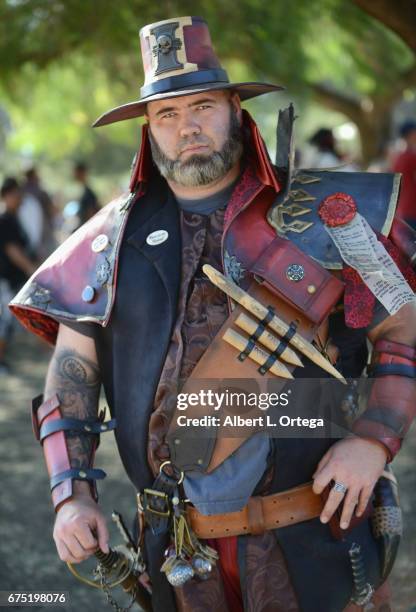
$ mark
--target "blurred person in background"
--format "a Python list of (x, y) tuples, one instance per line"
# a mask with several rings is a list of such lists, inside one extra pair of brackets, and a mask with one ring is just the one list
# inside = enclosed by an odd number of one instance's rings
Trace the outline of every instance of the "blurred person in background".
[(31, 260), (28, 253), (29, 240), (18, 219), (18, 212), (23, 200), (22, 191), (16, 179), (12, 177), (4, 178), (0, 192), (1, 205), (0, 222), (0, 374), (8, 373), (9, 369), (5, 361), (6, 346), (11, 327), (11, 315), (7, 306), (14, 292), (19, 289), (36, 268), (35, 264)]
[(31, 193), (24, 191), (23, 186), (19, 188), (21, 199), (21, 203), (18, 209), (17, 216), (18, 220), (26, 235), (28, 240), (27, 247), (28, 252), (31, 258), (38, 259), (38, 254), (42, 243), (44, 228), (44, 216), (42, 206), (38, 199)]
[(397, 156), (392, 165), (392, 171), (402, 173), (401, 189), (397, 212), (397, 215), (402, 218), (416, 230), (416, 120), (406, 120), (400, 127), (399, 133), (404, 142), (404, 148)]
[(88, 165), (84, 162), (77, 162), (74, 167), (74, 179), (83, 186), (83, 191), (79, 201), (79, 207), (78, 211), (79, 223), (78, 228), (82, 225), (94, 215), (100, 208), (97, 196), (88, 184)]
[(38, 246), (38, 251), (37, 256), (39, 260), (45, 259), (57, 246), (54, 234), (54, 219), (56, 214), (56, 210), (52, 198), (42, 186), (36, 167), (32, 166), (25, 173), (25, 180), (22, 186), (24, 194), (31, 196), (37, 200), (41, 207), (43, 216), (42, 223), (42, 232), (40, 244)]
[(358, 170), (352, 164), (346, 163), (343, 157), (337, 149), (337, 146), (335, 138), (331, 129), (327, 128), (319, 128), (312, 136), (309, 141), (313, 148), (305, 163), (305, 167), (316, 168), (330, 168), (342, 166), (342, 171), (353, 171)]

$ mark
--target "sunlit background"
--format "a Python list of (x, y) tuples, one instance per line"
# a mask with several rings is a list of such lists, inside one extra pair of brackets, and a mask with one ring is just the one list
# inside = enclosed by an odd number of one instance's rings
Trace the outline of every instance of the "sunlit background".
[[(140, 27), (151, 22), (178, 15), (199, 14), (207, 18), (215, 48), (232, 80), (265, 80), (285, 85), (285, 94), (269, 94), (246, 104), (259, 123), (273, 157), (275, 149), (275, 129), (278, 109), (293, 100), (299, 117), (296, 124), (296, 146), (305, 165), (308, 161), (309, 137), (320, 127), (333, 128), (340, 154), (363, 169), (383, 160), (391, 147), (397, 147), (397, 127), (403, 119), (416, 116), (416, 69), (414, 51), (408, 38), (407, 17), (403, 12), (401, 24), (384, 9), (376, 19), (368, 14), (384, 3), (346, 0), (299, 0), (295, 2), (254, 0), (223, 0), (146, 2), (142, 0), (0, 0), (0, 174), (18, 174), (35, 163), (45, 184), (60, 206), (78, 195), (70, 173), (74, 160), (83, 159), (91, 166), (91, 181), (103, 204), (126, 186), (132, 158), (139, 145), (140, 132), (138, 119), (95, 130), (90, 127), (95, 118), (111, 107), (137, 98), (143, 81), (138, 32)], [(394, 22), (395, 32), (389, 27)]]

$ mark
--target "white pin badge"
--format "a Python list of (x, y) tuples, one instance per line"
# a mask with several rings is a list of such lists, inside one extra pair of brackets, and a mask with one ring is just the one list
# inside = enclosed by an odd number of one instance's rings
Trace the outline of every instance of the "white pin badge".
[(93, 252), (98, 253), (102, 251), (106, 248), (109, 243), (109, 239), (107, 235), (103, 234), (100, 234), (94, 239), (92, 243), (91, 248)]
[(156, 246), (161, 244), (167, 240), (169, 235), (167, 231), (165, 230), (156, 230), (148, 235), (146, 239), (146, 243), (151, 246)]

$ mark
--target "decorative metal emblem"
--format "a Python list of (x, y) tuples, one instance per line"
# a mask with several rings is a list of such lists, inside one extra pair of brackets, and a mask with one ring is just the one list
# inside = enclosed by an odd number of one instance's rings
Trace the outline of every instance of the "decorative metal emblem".
[(111, 266), (109, 262), (105, 257), (104, 259), (97, 264), (96, 271), (96, 277), (101, 286), (105, 285), (109, 278), (111, 274)]
[(164, 23), (154, 28), (150, 31), (151, 35), (155, 36), (156, 40), (156, 44), (152, 48), (152, 53), (155, 58), (157, 58), (157, 66), (154, 74), (156, 76), (164, 72), (181, 69), (185, 66), (178, 61), (177, 52), (182, 46), (182, 42), (180, 38), (175, 37), (175, 31), (180, 26), (180, 22), (167, 22), (169, 23)]
[(295, 182), (303, 185), (312, 184), (314, 183), (321, 182), (320, 178), (309, 175), (303, 174), (296, 174), (294, 177), (293, 182)]
[(243, 278), (245, 274), (245, 270), (235, 256), (231, 256), (226, 250), (224, 256), (224, 267), (225, 275), (238, 285)]
[(298, 202), (302, 202), (313, 201), (317, 199), (315, 197), (310, 195), (309, 193), (302, 189), (298, 189), (294, 190), (290, 190), (289, 194), (289, 198), (291, 201)]
[(287, 267), (286, 271), (286, 275), (288, 279), (292, 281), (297, 282), (301, 281), (304, 277), (305, 276), (305, 272), (303, 266), (299, 264), (292, 264)]
[(314, 224), (312, 221), (305, 221), (297, 220), (289, 222), (285, 222), (284, 215), (292, 217), (302, 216), (312, 211), (311, 209), (297, 204), (293, 204), (287, 205), (283, 204), (279, 204), (269, 212), (269, 220), (271, 223), (277, 230), (281, 234), (285, 234), (290, 231), (297, 233), (302, 233)]
[(46, 308), (48, 303), (51, 301), (50, 292), (49, 290), (39, 286), (35, 285), (29, 297), (29, 303), (42, 308)]

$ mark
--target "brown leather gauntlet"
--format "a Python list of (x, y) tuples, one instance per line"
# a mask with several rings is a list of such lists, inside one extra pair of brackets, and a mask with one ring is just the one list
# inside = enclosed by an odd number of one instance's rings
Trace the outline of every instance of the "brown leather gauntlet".
[[(99, 433), (113, 430), (116, 425), (115, 419), (103, 423), (104, 414), (99, 415), (98, 421), (87, 421), (71, 418), (63, 418), (60, 409), (60, 398), (56, 394), (44, 402), (42, 394), (32, 400), (32, 423), (35, 436), (42, 446), (50, 479), (50, 487), (55, 511), (65, 502), (70, 500), (74, 494), (72, 481), (77, 480), (89, 482), (92, 497), (97, 501), (98, 497), (95, 480), (104, 478), (107, 474), (101, 469), (92, 469), (96, 449), (99, 445)], [(92, 450), (90, 456), (89, 466), (85, 468), (73, 468), (69, 456), (65, 432), (76, 434), (93, 436)]]
[(384, 340), (380, 340), (375, 343), (373, 361), (369, 370), (369, 376), (374, 378), (366, 410), (354, 424), (352, 429), (355, 434), (381, 442), (388, 451), (388, 459), (390, 463), (401, 447), (402, 441), (410, 426), (415, 415), (416, 405), (416, 352), (414, 348), (400, 343)]

